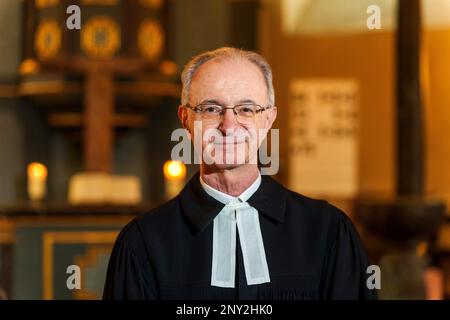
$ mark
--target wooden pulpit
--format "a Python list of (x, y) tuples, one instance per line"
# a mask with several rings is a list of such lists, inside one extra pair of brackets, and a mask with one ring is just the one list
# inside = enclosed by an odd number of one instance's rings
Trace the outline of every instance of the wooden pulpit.
[[(180, 89), (176, 79), (177, 67), (168, 57), (167, 39), (168, 2), (161, 0), (80, 0), (76, 1), (56, 0), (26, 0), (24, 4), (24, 57), (21, 67), (21, 82), (19, 86), (19, 93), (32, 99), (35, 104), (52, 104), (56, 110), (47, 115), (49, 124), (58, 127), (78, 127), (82, 133), (82, 147), (84, 167), (85, 172), (113, 173), (114, 133), (116, 127), (139, 127), (147, 124), (143, 114), (119, 112), (116, 102), (119, 95), (157, 97), (167, 96), (178, 97)], [(80, 8), (81, 20), (81, 30), (67, 28), (66, 21), (71, 16), (66, 11), (70, 5), (76, 5)], [(79, 105), (72, 106), (74, 96)], [(144, 105), (149, 99), (141, 99)], [(39, 99), (43, 96), (47, 98), (43, 101)]]

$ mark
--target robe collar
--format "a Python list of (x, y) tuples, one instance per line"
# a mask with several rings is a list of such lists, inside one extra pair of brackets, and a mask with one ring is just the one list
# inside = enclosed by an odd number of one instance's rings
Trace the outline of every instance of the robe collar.
[[(207, 194), (201, 185), (199, 178), (200, 175), (198, 171), (186, 185), (178, 196), (183, 213), (194, 226), (196, 227), (197, 231), (203, 231), (214, 219), (218, 213), (222, 210), (225, 205)], [(259, 212), (277, 223), (281, 223), (284, 217), (286, 205), (287, 192), (285, 188), (269, 176), (261, 176), (261, 184), (257, 191), (246, 201)]]
[(199, 177), (200, 183), (203, 189), (212, 197), (225, 205), (231, 201), (239, 200), (241, 202), (245, 202), (259, 189), (261, 182), (261, 175), (259, 174), (256, 180), (245, 190), (237, 197), (232, 196), (215, 189), (210, 186), (204, 182), (200, 175)]

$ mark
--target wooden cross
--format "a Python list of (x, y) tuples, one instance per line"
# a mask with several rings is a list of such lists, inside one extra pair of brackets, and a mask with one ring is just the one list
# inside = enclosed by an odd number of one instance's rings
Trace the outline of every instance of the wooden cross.
[(115, 91), (114, 76), (118, 74), (121, 75), (131, 75), (144, 69), (150, 63), (144, 59), (130, 58), (116, 58), (109, 60), (93, 60), (81, 57), (61, 57), (51, 62), (46, 63), (44, 67), (78, 73), (85, 74), (86, 78), (84, 86), (84, 104), (83, 117), (84, 130), (83, 134), (84, 158), (84, 165), (85, 171), (92, 172), (103, 172), (108, 173), (112, 172), (113, 165), (114, 143), (114, 109)]

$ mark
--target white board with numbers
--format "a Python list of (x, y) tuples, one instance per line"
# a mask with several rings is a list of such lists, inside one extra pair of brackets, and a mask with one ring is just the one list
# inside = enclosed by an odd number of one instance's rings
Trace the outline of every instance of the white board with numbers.
[(289, 187), (293, 190), (307, 195), (319, 197), (327, 196), (349, 198), (356, 196), (358, 189), (358, 136), (359, 110), (358, 83), (351, 79), (294, 79), (290, 85), (289, 126)]

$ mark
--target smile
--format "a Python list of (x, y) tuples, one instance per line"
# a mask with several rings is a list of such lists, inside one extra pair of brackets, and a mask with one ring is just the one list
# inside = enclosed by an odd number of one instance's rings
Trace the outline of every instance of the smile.
[(246, 142), (245, 140), (241, 141), (235, 141), (231, 142), (223, 141), (214, 141), (212, 142), (216, 145), (238, 145), (242, 144)]

